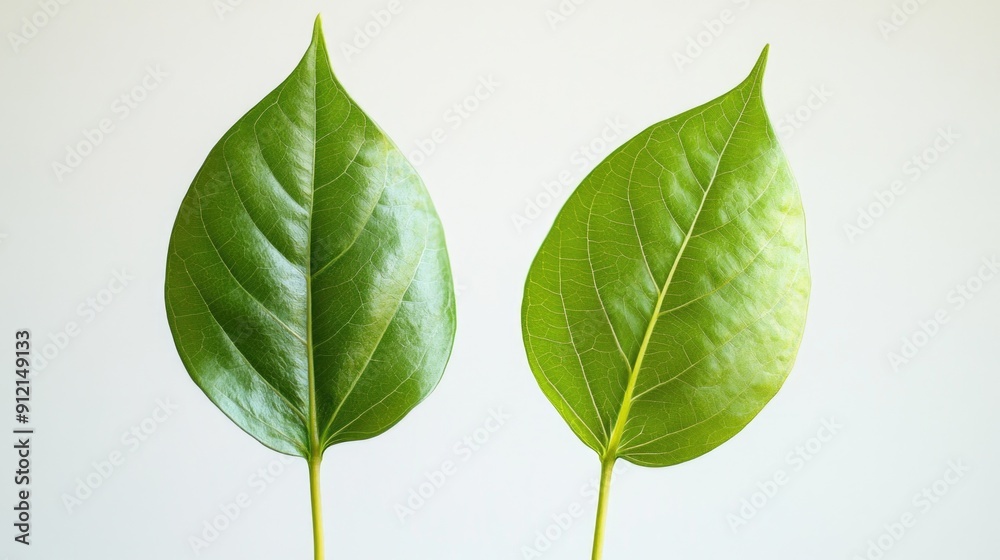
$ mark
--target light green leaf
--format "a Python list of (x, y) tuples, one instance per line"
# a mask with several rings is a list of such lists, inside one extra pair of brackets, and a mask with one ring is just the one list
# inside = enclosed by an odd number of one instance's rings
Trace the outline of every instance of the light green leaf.
[(240, 427), (271, 449), (316, 460), (331, 444), (374, 437), (391, 427), (432, 391), (440, 379), (450, 353), (455, 330), (454, 294), (442, 227), (421, 179), (394, 144), (349, 96), (333, 74), (318, 18), (310, 47), (289, 77), (235, 124), (213, 148), (184, 199), (170, 240), (166, 279), (166, 306), (177, 349), (190, 375), (212, 401)]
[(564, 205), (529, 270), (522, 308), (523, 335), (530, 365), (541, 388), (572, 430), (608, 464), (620, 457), (639, 465), (662, 467), (691, 460), (719, 446), (744, 428), (779, 390), (791, 368), (803, 333), (810, 287), (804, 220), (798, 189), (765, 110), (761, 91), (767, 48), (748, 78), (732, 91), (704, 105), (650, 127), (613, 152), (588, 175)]

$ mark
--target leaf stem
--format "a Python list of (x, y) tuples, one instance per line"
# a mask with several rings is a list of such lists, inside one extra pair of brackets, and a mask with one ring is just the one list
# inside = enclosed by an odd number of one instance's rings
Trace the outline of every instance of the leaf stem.
[(601, 560), (604, 543), (604, 530), (608, 503), (613, 470), (617, 458), (613, 454), (610, 458), (602, 460), (601, 478), (599, 492), (599, 497), (596, 522), (592, 556), (592, 560)]
[(320, 466), (322, 457), (314, 455), (308, 459), (312, 513), (314, 540), (314, 554), (315, 560), (324, 560), (324, 548), (321, 495), (320, 482)]

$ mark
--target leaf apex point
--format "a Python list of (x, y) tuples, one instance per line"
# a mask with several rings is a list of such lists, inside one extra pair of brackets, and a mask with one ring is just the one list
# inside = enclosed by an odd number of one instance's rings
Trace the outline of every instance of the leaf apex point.
[(766, 43), (759, 57), (745, 83), (752, 83), (758, 86), (762, 84), (769, 56), (770, 44)]
[(768, 42), (763, 48), (759, 57), (756, 63), (756, 66), (763, 70), (766, 66), (769, 57), (770, 45)]
[(314, 21), (314, 26), (313, 33), (314, 37), (318, 36), (322, 37), (322, 14), (318, 13)]

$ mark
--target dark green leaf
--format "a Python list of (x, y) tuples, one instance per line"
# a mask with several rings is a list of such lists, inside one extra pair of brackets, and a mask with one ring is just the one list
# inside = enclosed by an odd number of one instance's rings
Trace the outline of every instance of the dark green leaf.
[(292, 75), (237, 122), (212, 150), (183, 201), (170, 241), (166, 279), (166, 307), (177, 349), (191, 377), (230, 419), (265, 445), (284, 453), (314, 458), (335, 443), (372, 437), (390, 428), (431, 392), (440, 379), (450, 353), (455, 329), (454, 293), (442, 229), (430, 198), (415, 170), (380, 128), (354, 102), (334, 76), (318, 20), (311, 45)]

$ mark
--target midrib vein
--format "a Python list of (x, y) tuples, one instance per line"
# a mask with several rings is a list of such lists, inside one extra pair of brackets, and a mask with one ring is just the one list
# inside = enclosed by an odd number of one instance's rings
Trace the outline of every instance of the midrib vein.
[(307, 334), (306, 345), (308, 372), (309, 420), (308, 430), (310, 459), (322, 455), (319, 439), (318, 418), (313, 345), (312, 276), (312, 245), (313, 229), (312, 225), (315, 203), (316, 153), (318, 130), (318, 101), (319, 63), (320, 46), (316, 45), (313, 54), (312, 68), (313, 94), (313, 128), (310, 188), (310, 197), (308, 217), (308, 231), (305, 274), (306, 282), (307, 316)]
[(709, 194), (715, 182), (725, 154), (754, 93), (755, 88), (751, 87), (750, 91), (728, 137), (721, 150), (713, 173), (705, 188), (701, 201), (690, 226), (679, 248), (663, 286), (659, 294), (636, 359), (630, 374), (622, 404), (606, 450), (602, 457), (602, 461), (610, 461), (616, 459), (630, 411), (637, 381), (649, 343), (660, 315), (663, 303), (679, 264), (687, 246), (692, 237), (699, 218)]

